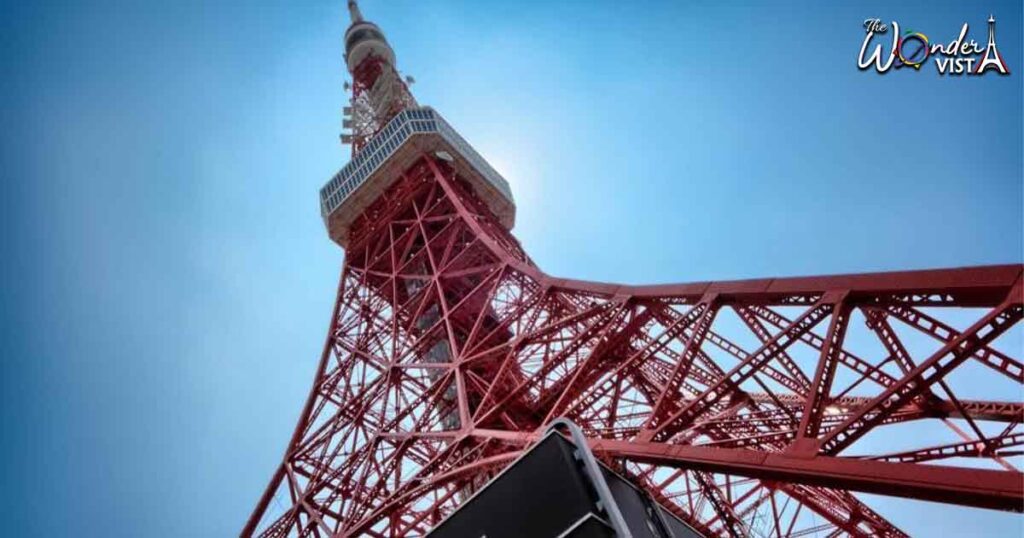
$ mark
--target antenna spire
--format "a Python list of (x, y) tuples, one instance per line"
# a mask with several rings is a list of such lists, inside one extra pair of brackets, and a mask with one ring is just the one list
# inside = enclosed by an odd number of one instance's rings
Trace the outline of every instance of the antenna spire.
[(353, 24), (360, 22), (364, 20), (356, 0), (348, 0), (348, 6), (350, 14), (351, 19)]

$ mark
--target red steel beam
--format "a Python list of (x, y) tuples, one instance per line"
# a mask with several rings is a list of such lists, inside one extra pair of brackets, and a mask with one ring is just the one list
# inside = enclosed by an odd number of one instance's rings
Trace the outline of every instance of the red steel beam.
[[(973, 329), (961, 333), (922, 312), (926, 306), (1016, 308), (995, 327), (1003, 331), (1020, 318), (1021, 265), (648, 286), (624, 286), (556, 279), (538, 269), (445, 164), (424, 156), (362, 219), (350, 244), (327, 343), (306, 405), (283, 460), (242, 534), (253, 534), (277, 491), (290, 506), (278, 519), (261, 523), (264, 534), (400, 536), (420, 531), (460, 503), (459, 498), (517, 455), (549, 417), (572, 416), (594, 435), (616, 438), (592, 441), (607, 456), (705, 473), (748, 476), (782, 492), (798, 504), (786, 535), (831, 528), (858, 537), (901, 534), (846, 491), (859, 491), (1022, 512), (1024, 478), (1020, 472), (942, 467), (889, 459), (927, 461), (951, 455), (998, 460), (1019, 444), (1024, 402), (968, 401), (948, 393), (948, 400), (909, 394), (928, 374), (908, 375), (927, 366), (926, 357), (909, 357), (902, 374), (886, 374), (881, 368), (894, 358), (869, 363), (845, 348), (842, 334), (851, 318), (830, 321), (826, 337), (810, 330), (840, 306), (855, 312), (882, 312), (952, 348), (952, 358), (940, 357), (944, 375), (967, 359), (977, 360), (1021, 384), (1021, 361), (986, 345), (995, 337)], [(859, 431), (918, 419), (949, 417), (1004, 422), (1003, 432), (952, 445), (921, 439), (913, 452), (841, 457), (813, 450), (782, 452), (799, 431), (808, 448), (837, 431), (838, 423)], [(749, 522), (733, 483), (706, 478), (701, 502), (718, 499), (720, 510), (730, 503), (743, 526)], [(737, 311), (760, 346), (751, 354), (732, 342), (748, 334), (704, 315), (709, 305)], [(871, 381), (864, 396), (828, 388), (837, 363)], [(794, 338), (818, 352), (820, 366), (809, 373), (785, 353)], [(808, 519), (793, 527), (802, 506), (829, 522), (823, 527)], [(791, 320), (771, 306), (798, 306), (804, 313)], [(908, 393), (887, 406), (874, 390)], [(699, 523), (720, 528), (699, 509), (689, 515)], [(709, 343), (735, 358), (718, 364)], [(860, 427), (852, 419), (867, 412), (872, 422)], [(717, 446), (686, 444), (705, 435)], [(666, 489), (651, 491), (661, 500)]]
[(711, 448), (650, 442), (596, 439), (591, 442), (595, 452), (639, 462), (679, 468), (699, 470), (847, 490), (1017, 512), (1024, 512), (1024, 473), (931, 465), (906, 464), (823, 456), (801, 457), (790, 454), (738, 449)]
[(640, 299), (674, 297), (690, 298), (695, 302), (708, 293), (718, 293), (722, 299), (762, 300), (768, 302), (780, 298), (803, 294), (818, 294), (830, 290), (849, 290), (853, 304), (857, 299), (872, 296), (914, 294), (950, 294), (956, 296), (955, 304), (959, 307), (976, 306), (995, 306), (1005, 299), (1006, 293), (1022, 274), (1022, 266), (1018, 264), (973, 267), (908, 271), (724, 281), (713, 281), (671, 284), (634, 286), (554, 278), (537, 271), (533, 274), (541, 277), (554, 288), (595, 293), (608, 296), (625, 295)]

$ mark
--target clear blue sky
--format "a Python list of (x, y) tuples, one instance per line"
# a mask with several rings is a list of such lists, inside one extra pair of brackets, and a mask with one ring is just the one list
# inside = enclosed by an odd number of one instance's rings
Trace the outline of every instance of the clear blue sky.
[[(326, 238), (318, 212), (316, 191), (348, 158), (337, 141), (344, 98), (342, 61), (343, 2), (8, 2), (0, 19), (3, 286), (0, 349), (0, 486), (5, 536), (226, 536), (238, 532), (280, 457), (303, 402), (323, 340), (342, 252)], [(1020, 262), (1022, 258), (1022, 13), (1020, 0), (1001, 2), (690, 2), (518, 2), (364, 0), (364, 12), (386, 30), (421, 102), (435, 107), (509, 179), (518, 202), (517, 235), (540, 266), (551, 274), (633, 283), (722, 279)], [(864, 18), (881, 17), (950, 41), (966, 20), (980, 41), (990, 12), (998, 18), (998, 43), (1013, 75), (940, 79), (933, 67), (878, 76), (855, 68)], [(884, 500), (878, 509), (914, 534), (999, 535), (1020, 533), (1020, 516)]]

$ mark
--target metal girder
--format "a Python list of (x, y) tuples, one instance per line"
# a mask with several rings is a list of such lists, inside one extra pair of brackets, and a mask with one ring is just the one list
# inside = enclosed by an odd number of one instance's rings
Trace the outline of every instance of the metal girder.
[[(548, 419), (564, 414), (582, 426), (596, 448), (689, 522), (709, 533), (828, 533), (856, 536), (906, 536), (852, 493), (861, 491), (1018, 512), (1022, 504), (1021, 477), (1011, 463), (1024, 433), (1024, 403), (1011, 400), (1024, 382), (1019, 352), (999, 340), (1021, 320), (1021, 265), (650, 286), (625, 286), (553, 278), (536, 268), (517, 242), (447, 164), (424, 154), (353, 224), (326, 344), (307, 401), (284, 456), (242, 534), (270, 536), (420, 536), (520, 454)], [(902, 428), (919, 421), (944, 421), (943, 435), (900, 434)], [(984, 393), (965, 391), (979, 371), (986, 373)], [(962, 458), (1004, 470), (957, 467)], [(904, 440), (900, 446), (884, 447), (888, 438)], [(1001, 383), (1000, 398), (985, 399)]]
[[(851, 492), (860, 491), (1011, 511), (1022, 509), (1022, 477), (1012, 462), (1024, 440), (1024, 364), (1013, 331), (1024, 314), (1021, 265), (642, 286), (588, 282), (552, 277), (540, 271), (484, 200), (488, 191), (473, 188), (482, 163), (460, 163), (449, 153), (416, 155), (418, 145), (396, 160), (365, 152), (392, 117), (417, 104), (393, 65), (391, 46), (350, 1), (354, 26), (346, 37), (352, 78), (352, 96), (343, 141), (353, 144), (352, 178), (380, 165), (377, 191), (343, 191), (360, 199), (359, 209), (345, 215), (345, 259), (325, 346), (306, 402), (281, 462), (243, 530), (242, 536), (420, 536), (517, 457), (551, 418), (565, 415), (580, 424), (596, 449), (681, 518), (708, 535), (907, 536)], [(969, 457), (970, 467), (923, 465), (927, 462), (960, 463)], [(912, 430), (922, 420), (940, 424), (938, 429)]]
[(1024, 511), (1024, 473), (930, 465), (922, 465), (819, 456), (809, 458), (783, 453), (678, 445), (654, 442), (607, 440), (592, 440), (593, 451), (613, 457), (677, 468), (699, 470), (792, 483), (814, 485), (830, 488), (897, 496), (963, 505), (1019, 512)]

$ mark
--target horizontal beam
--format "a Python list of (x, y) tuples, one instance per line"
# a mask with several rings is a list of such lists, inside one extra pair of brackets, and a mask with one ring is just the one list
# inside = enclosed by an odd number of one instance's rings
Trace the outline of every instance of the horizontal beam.
[(1016, 512), (1024, 511), (1024, 473), (943, 466), (884, 462), (823, 456), (805, 457), (751, 450), (715, 448), (647, 442), (596, 439), (591, 441), (594, 452), (628, 460), (690, 470), (698, 470), (832, 488)]
[(711, 281), (675, 284), (635, 286), (554, 278), (539, 272), (533, 276), (554, 288), (599, 294), (609, 296), (630, 296), (638, 299), (668, 297), (678, 297), (698, 300), (707, 293), (717, 293), (725, 300), (771, 300), (788, 296), (821, 293), (832, 290), (845, 290), (850, 292), (855, 303), (860, 298), (891, 294), (947, 294), (955, 296), (957, 306), (992, 306), (1001, 302), (1022, 273), (1023, 266), (1018, 264), (927, 270), (759, 279), (728, 281)]
[[(1007, 423), (1024, 422), (1024, 402), (985, 400), (970, 400), (964, 399), (959, 402), (971, 419)], [(939, 418), (965, 418), (951, 401), (943, 399), (936, 399), (923, 405), (911, 404), (897, 410), (897, 412), (911, 412), (918, 411), (927, 413), (926, 417)], [(804, 397), (792, 394), (771, 395), (764, 393), (749, 393), (752, 400), (759, 403), (773, 404), (779, 402), (788, 406), (801, 406), (804, 402)], [(829, 403), (847, 412), (853, 411), (870, 403), (872, 398), (860, 396), (845, 396), (833, 400)]]

